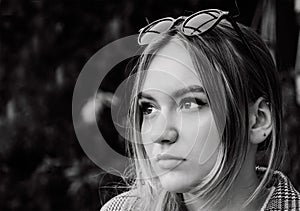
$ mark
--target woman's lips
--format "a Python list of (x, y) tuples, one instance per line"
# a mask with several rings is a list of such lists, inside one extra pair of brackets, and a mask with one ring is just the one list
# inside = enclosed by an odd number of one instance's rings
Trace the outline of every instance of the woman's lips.
[(179, 164), (187, 159), (180, 157), (168, 154), (158, 154), (156, 157), (157, 163), (160, 168), (165, 169), (172, 169), (179, 165)]
[(180, 157), (169, 154), (165, 154), (167, 153), (163, 154), (158, 154), (156, 157), (156, 158), (158, 161), (161, 160), (187, 160), (184, 158)]

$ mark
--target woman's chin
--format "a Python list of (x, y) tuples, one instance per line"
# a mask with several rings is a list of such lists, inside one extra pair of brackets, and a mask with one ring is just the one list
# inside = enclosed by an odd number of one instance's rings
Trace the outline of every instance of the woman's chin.
[(162, 187), (166, 190), (173, 193), (182, 193), (189, 192), (192, 188), (191, 189), (191, 184), (190, 184), (186, 182), (188, 181), (184, 182), (181, 180), (177, 180), (174, 178), (164, 178), (160, 180)]

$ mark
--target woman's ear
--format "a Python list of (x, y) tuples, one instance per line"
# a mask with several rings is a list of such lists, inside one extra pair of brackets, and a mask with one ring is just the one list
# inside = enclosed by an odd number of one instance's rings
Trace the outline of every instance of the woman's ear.
[(249, 118), (250, 142), (254, 144), (258, 144), (264, 141), (268, 136), (271, 132), (273, 127), (271, 112), (270, 106), (269, 104), (264, 98), (260, 97), (254, 103), (250, 105), (249, 110)]

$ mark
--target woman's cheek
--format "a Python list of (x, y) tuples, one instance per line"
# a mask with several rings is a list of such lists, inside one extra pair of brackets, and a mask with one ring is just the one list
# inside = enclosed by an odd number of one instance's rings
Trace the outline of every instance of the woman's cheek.
[(152, 152), (153, 144), (152, 142), (153, 138), (152, 139), (153, 133), (153, 128), (151, 122), (152, 121), (145, 120), (147, 121), (143, 121), (141, 129), (141, 136), (142, 142), (149, 158), (150, 157), (152, 156)]
[(212, 113), (207, 113), (201, 115), (199, 114), (192, 117), (186, 118), (184, 122), (182, 131), (184, 131), (182, 134), (184, 140), (186, 140), (186, 146), (187, 146), (186, 150), (189, 156), (191, 156), (193, 160), (197, 159), (197, 162), (201, 165), (206, 163), (213, 155), (219, 147), (220, 141), (216, 126), (211, 114)]
[(152, 132), (153, 134), (153, 129), (151, 121), (150, 121), (146, 119), (145, 121), (144, 119), (141, 127), (141, 135), (143, 144), (147, 144), (150, 143)]

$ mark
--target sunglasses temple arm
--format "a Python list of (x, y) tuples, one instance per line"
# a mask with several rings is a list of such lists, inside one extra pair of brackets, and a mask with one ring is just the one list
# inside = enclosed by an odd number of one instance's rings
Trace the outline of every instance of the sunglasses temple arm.
[(239, 16), (240, 15), (240, 11), (237, 3), (237, 0), (233, 1), (235, 2), (235, 6), (237, 11), (237, 14), (233, 16), (235, 18)]
[(240, 28), (236, 22), (231, 18), (233, 17), (230, 17), (228, 18), (234, 28), (240, 37), (243, 43), (247, 48), (255, 61), (260, 65), (258, 58), (256, 57), (252, 49), (247, 41), (243, 35), (243, 34)]

